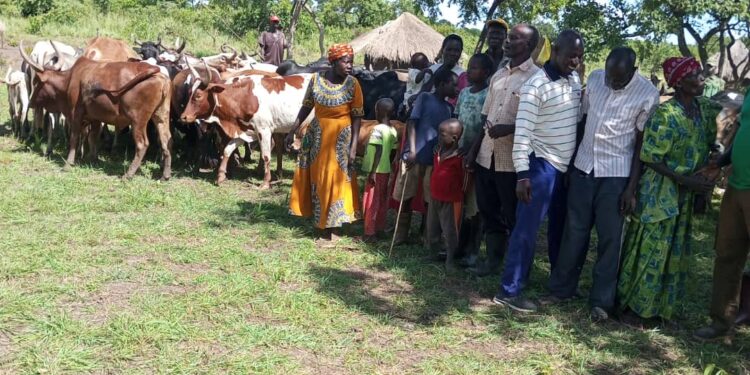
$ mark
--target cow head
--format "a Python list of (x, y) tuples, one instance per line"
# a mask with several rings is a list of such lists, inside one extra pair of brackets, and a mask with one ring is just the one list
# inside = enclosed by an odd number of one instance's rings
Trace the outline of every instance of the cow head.
[(70, 55), (59, 50), (57, 45), (55, 41), (50, 40), (49, 42), (53, 48), (54, 52), (52, 56), (49, 60), (45, 57), (42, 61), (47, 61), (44, 66), (47, 69), (58, 71), (61, 71), (70, 69), (78, 58), (78, 55)]
[(204, 119), (210, 117), (215, 110), (218, 103), (217, 95), (225, 90), (226, 86), (218, 82), (218, 78), (215, 80), (212, 70), (204, 60), (205, 75), (200, 72), (188, 62), (187, 63), (192, 75), (193, 81), (188, 102), (184, 110), (180, 119), (182, 122), (189, 123), (195, 122), (199, 118)]

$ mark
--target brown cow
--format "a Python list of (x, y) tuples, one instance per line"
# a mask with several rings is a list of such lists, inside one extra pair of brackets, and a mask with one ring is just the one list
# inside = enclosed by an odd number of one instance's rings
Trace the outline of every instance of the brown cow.
[(24, 50), (20, 48), (21, 56), (37, 73), (37, 80), (31, 101), (43, 106), (46, 101), (54, 101), (57, 108), (61, 109), (70, 123), (70, 140), (66, 168), (74, 164), (76, 149), (84, 123), (92, 124), (88, 139), (91, 150), (91, 159), (96, 160), (99, 134), (102, 122), (115, 125), (118, 130), (131, 125), (136, 151), (134, 158), (123, 178), (131, 178), (139, 168), (148, 146), (146, 131), (149, 119), (155, 123), (159, 134), (162, 151), (162, 178), (166, 180), (171, 177), (171, 146), (172, 140), (169, 128), (169, 118), (171, 87), (169, 79), (161, 73), (157, 67), (142, 62), (102, 62), (83, 57), (78, 60), (70, 70), (62, 72), (48, 70), (30, 61)]
[(121, 40), (104, 37), (96, 37), (89, 41), (85, 50), (82, 56), (92, 60), (101, 61), (128, 61), (131, 59), (135, 59), (140, 60), (140, 58), (133, 49), (129, 46), (127, 42)]

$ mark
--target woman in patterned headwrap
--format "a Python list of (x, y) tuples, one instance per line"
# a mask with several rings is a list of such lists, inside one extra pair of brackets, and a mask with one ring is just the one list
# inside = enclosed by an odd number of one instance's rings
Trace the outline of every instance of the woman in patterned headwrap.
[(647, 123), (640, 157), (646, 166), (640, 181), (637, 207), (625, 236), (623, 247), (623, 257), (618, 288), (618, 298), (623, 320), (628, 324), (642, 325), (644, 318), (661, 318), (667, 322), (673, 317), (675, 306), (684, 296), (685, 285), (691, 253), (689, 244), (695, 194), (713, 191), (714, 182), (703, 169), (708, 164), (710, 151), (716, 135), (715, 119), (721, 108), (702, 97), (705, 83), (700, 64), (694, 58), (670, 58), (663, 63), (664, 75), (668, 84), (675, 89), (674, 98), (660, 105)]
[(335, 44), (328, 50), (328, 58), (332, 66), (331, 70), (314, 74), (310, 81), (302, 107), (298, 115), (297, 124), (287, 138), (287, 144), (291, 144), (294, 134), (298, 132), (301, 124), (314, 108), (315, 117), (304, 136), (292, 187), (290, 203), (290, 213), (296, 216), (313, 217), (317, 228), (324, 230), (324, 239), (332, 240), (337, 238), (339, 228), (360, 218), (360, 204), (355, 172), (353, 165), (356, 155), (356, 143), (363, 114), (363, 96), (358, 81), (351, 75), (353, 60), (353, 51), (351, 46), (344, 44)]

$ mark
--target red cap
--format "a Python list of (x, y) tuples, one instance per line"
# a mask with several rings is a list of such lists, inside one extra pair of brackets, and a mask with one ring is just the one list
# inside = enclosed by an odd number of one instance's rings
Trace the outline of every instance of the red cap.
[(273, 15), (270, 17), (270, 21), (273, 22), (280, 22), (280, 20), (276, 15)]

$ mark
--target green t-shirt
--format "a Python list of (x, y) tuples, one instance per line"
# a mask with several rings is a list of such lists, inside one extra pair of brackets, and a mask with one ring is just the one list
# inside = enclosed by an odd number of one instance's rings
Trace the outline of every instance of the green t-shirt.
[(730, 185), (736, 189), (741, 190), (750, 190), (750, 89), (745, 93), (745, 97), (741, 111), (740, 118), (740, 126), (734, 139), (732, 151), (732, 173), (729, 179)]
[(391, 160), (390, 162), (391, 151), (396, 148), (397, 138), (397, 133), (395, 128), (385, 124), (379, 124), (374, 127), (370, 136), (363, 160), (362, 168), (363, 172), (371, 173), (376, 151), (375, 145), (381, 145), (383, 150), (379, 163), (375, 170), (376, 173), (391, 173)]

